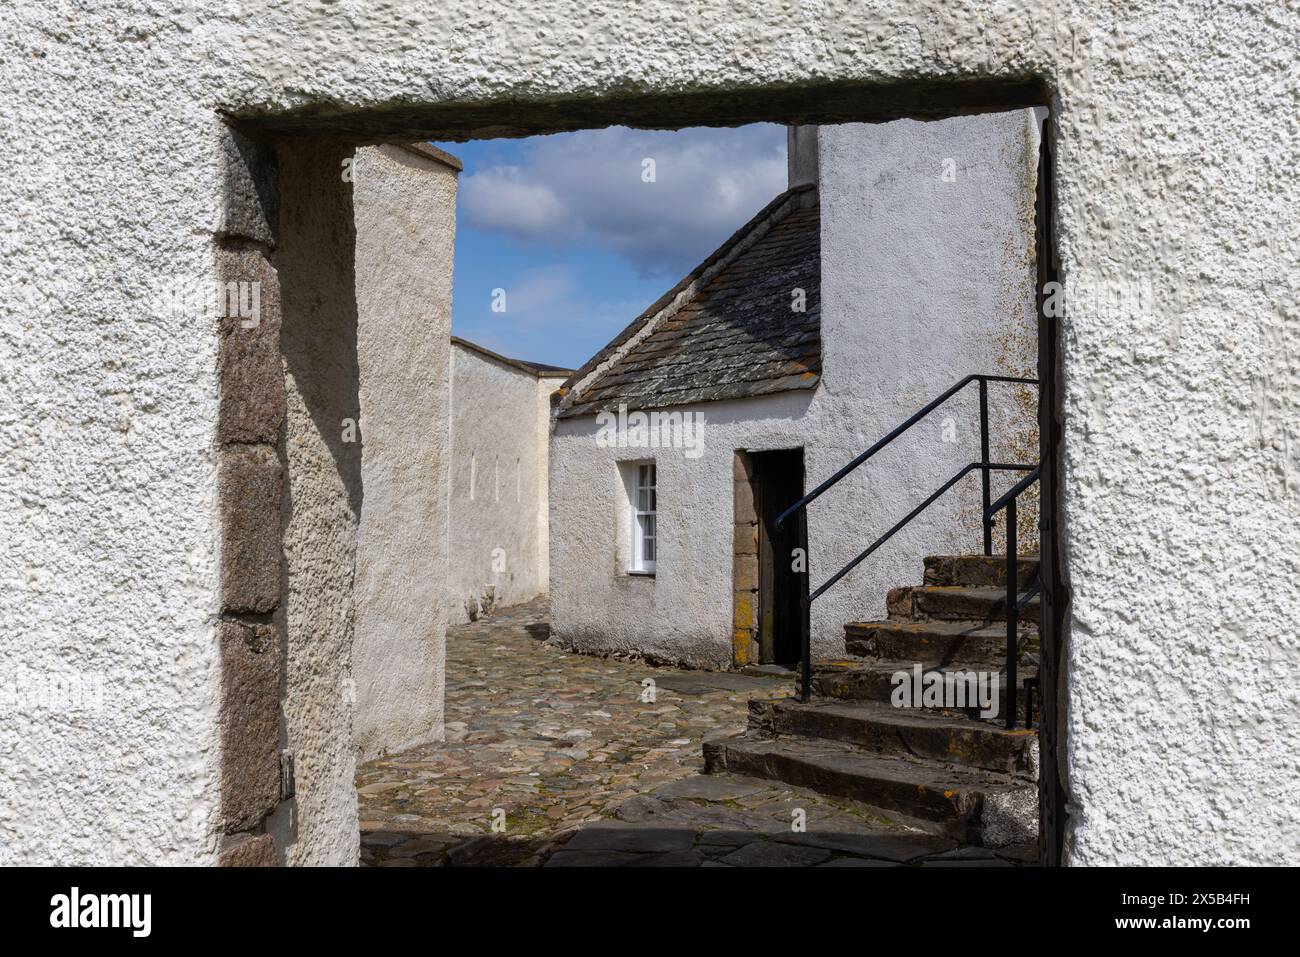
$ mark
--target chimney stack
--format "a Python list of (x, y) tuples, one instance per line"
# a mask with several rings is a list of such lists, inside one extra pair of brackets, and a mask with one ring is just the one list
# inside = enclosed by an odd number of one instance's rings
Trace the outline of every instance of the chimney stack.
[(818, 181), (818, 127), (814, 125), (787, 126), (788, 188), (806, 184), (816, 185)]

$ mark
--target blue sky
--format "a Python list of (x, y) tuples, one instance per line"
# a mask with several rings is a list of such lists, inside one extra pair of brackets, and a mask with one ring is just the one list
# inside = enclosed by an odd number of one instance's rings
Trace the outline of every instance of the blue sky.
[[(464, 161), (458, 192), (452, 332), (508, 356), (569, 367), (581, 365), (786, 186), (784, 126), (757, 124), (736, 129), (696, 128), (672, 132), (630, 130), (619, 127), (521, 139), (436, 144)], [(494, 289), (505, 289), (505, 313), (491, 311)], [(642, 179), (647, 160), (653, 160), (654, 182)]]

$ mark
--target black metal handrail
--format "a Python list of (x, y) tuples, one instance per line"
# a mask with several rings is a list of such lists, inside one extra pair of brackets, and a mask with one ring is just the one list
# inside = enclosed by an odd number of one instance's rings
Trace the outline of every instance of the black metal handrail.
[[(994, 519), (998, 511), (1006, 509), (1006, 630), (1007, 642), (1005, 679), (1007, 691), (1006, 717), (1005, 722), (1007, 729), (1015, 728), (1018, 708), (1017, 693), (1018, 626), (1019, 613), (1041, 590), (1041, 570), (1024, 594), (1019, 594), (1017, 542), (1017, 498), (1040, 478), (1041, 464), (985, 509), (984, 518), (986, 525)], [(1032, 723), (1032, 698), (1027, 681), (1026, 694), (1026, 728)]]
[(840, 580), (845, 575), (892, 537), (946, 491), (972, 471), (980, 469), (986, 474), (990, 471), (1029, 471), (1037, 467), (1029, 465), (973, 462), (961, 469), (888, 531), (844, 566), (834, 575), (808, 596), (810, 603)]
[[(965, 377), (919, 410), (779, 515), (775, 523), (779, 525), (797, 513), (806, 524), (806, 507), (931, 412), (974, 381), (979, 383), (981, 442), (981, 460), (964, 467), (880, 538), (837, 572), (814, 592), (810, 591), (808, 561), (804, 561), (801, 632), (801, 700), (809, 701), (811, 686), (811, 642), (810, 611), (811, 603), (911, 521), (935, 500), (969, 472), (979, 468), (982, 476), (984, 555), (992, 555), (992, 519), (990, 511), (990, 472), (998, 470), (1038, 471), (1034, 465), (1008, 465), (989, 462), (988, 383), (997, 382), (1037, 385), (1037, 379), (973, 374)], [(801, 537), (806, 541), (806, 531)]]
[(1041, 468), (1035, 465), (1030, 473), (1019, 481), (993, 503), (985, 506), (985, 520), (989, 520), (995, 513), (1006, 507), (1032, 484), (1039, 479)]

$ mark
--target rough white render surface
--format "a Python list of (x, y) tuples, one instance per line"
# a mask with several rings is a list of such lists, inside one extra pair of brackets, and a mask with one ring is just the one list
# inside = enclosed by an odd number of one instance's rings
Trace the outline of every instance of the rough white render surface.
[[(1297, 862), (1300, 827), (1292, 808), (1300, 751), (1295, 620), (1300, 619), (1300, 371), (1297, 367), (1300, 184), (1278, 171), (1300, 151), (1294, 47), (1300, 11), (1271, 0), (1162, 0), (1135, 6), (1088, 0), (838, 0), (786, 7), (746, 0), (646, 3), (637, 17), (571, 0), (503, 4), (464, 0), (414, 7), (312, 6), (281, 0), (257, 5), (93, 0), (0, 8), (0, 52), (7, 66), (0, 115), (13, 174), (0, 178), (5, 321), (0, 323), (1, 523), (7, 547), (0, 555), (0, 669), (98, 673), (110, 687), (102, 713), (16, 714), (0, 723), (0, 855), (6, 861), (212, 861), (217, 812), (215, 491), (216, 322), (173, 319), (142, 305), (142, 291), (164, 274), (210, 277), (222, 198), (217, 170), (219, 115), (329, 103), (374, 109), (413, 104), (800, 86), (835, 80), (887, 83), (917, 78), (1043, 77), (1052, 93), (1058, 146), (1057, 217), (1063, 276), (1074, 309), (1062, 320), (1065, 398), (1064, 497), (1073, 630), (1068, 666), (1072, 860), (1077, 863)], [(1134, 306), (1140, 288), (1161, 298)]]
[(358, 535), (355, 585), (356, 625), (352, 656), (356, 706), (354, 733), (359, 761), (406, 748), (442, 736), (448, 558), (447, 479), (449, 472), (449, 341), (457, 170), (399, 146), (359, 149), (355, 160), (353, 197), (356, 226), (356, 257), (363, 498)]
[(194, 283), (216, 275), (212, 234), (221, 205), (217, 116), (200, 102), (190, 41), (143, 10), (139, 23), (165, 29), (167, 54), (142, 62), (139, 43), (111, 41), (128, 28), (107, 3), (70, 26), (58, 7), (0, 8), (0, 57), (8, 64), (0, 104), (0, 132), (24, 175), (0, 177), (0, 268), (6, 293), (0, 309), (0, 769), (0, 864), (198, 864), (215, 862), (219, 819), (218, 515), (216, 485), (217, 319), (170, 312), (156, 296), (172, 280)]
[[(820, 128), (823, 377), (814, 406), (818, 436), (808, 457), (809, 489), (970, 373), (1036, 378), (1034, 218), (1040, 119), (1034, 110), (1021, 110), (923, 123), (905, 119), (881, 125), (847, 124)], [(973, 382), (809, 506), (811, 579), (818, 585), (980, 454), (979, 386)], [(975, 552), (982, 548), (980, 477), (972, 472), (819, 601), (833, 602), (814, 617), (818, 633), (840, 627), (834, 645), (841, 655), (843, 622), (884, 617), (884, 594), (892, 585), (920, 584), (924, 554)], [(990, 460), (1005, 464), (1036, 464), (1038, 454), (1037, 393), (1033, 386), (989, 383)], [(1024, 473), (994, 472), (991, 495), (1000, 495)], [(1027, 534), (1036, 526), (1020, 522)]]
[(550, 396), (565, 376), (541, 375), (498, 360), (455, 342), (451, 349), (452, 379), (452, 474), (450, 482), (451, 560), (448, 580), (449, 611), (452, 621), (469, 621), (471, 607), (477, 613), (487, 595), (500, 607), (524, 602), (546, 592), (548, 575), (547, 520), (547, 467)]
[[(1036, 350), (1033, 287), (1034, 193), (1039, 135), (1033, 110), (939, 120), (826, 126), (820, 129), (821, 281), (823, 380), (814, 391), (689, 406), (684, 410), (703, 421), (703, 450), (611, 448), (600, 442), (597, 416), (557, 420), (551, 453), (552, 627), (556, 639), (585, 650), (632, 650), (701, 667), (727, 667), (732, 659), (733, 458), (735, 451), (804, 447), (807, 492), (948, 387), (971, 373), (1032, 376)], [(977, 385), (971, 386), (809, 507), (809, 556), (815, 588), (980, 454)], [(813, 605), (814, 654), (842, 658), (845, 623), (883, 618), (888, 588), (920, 583), (924, 556), (981, 549), (979, 477), (973, 473)], [(627, 574), (631, 515), (616, 461), (651, 461), (658, 464), (658, 562), (654, 579)], [(1034, 461), (1037, 455), (1036, 400), (994, 385), (989, 395), (993, 461)], [(947, 159), (955, 160), (956, 179), (943, 176)], [(994, 496), (1014, 481), (999, 476)]]

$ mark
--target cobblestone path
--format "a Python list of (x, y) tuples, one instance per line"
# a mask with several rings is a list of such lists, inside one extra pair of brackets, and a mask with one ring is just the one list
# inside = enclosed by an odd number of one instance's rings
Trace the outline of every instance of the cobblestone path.
[(654, 667), (641, 661), (570, 654), (547, 642), (545, 601), (500, 610), (490, 619), (450, 629), (447, 659), (446, 740), (363, 764), (357, 771), (363, 864), (385, 866), (548, 865), (878, 865), (923, 859), (925, 863), (1006, 865), (1026, 856), (1016, 851), (998, 858), (904, 826), (863, 805), (833, 801), (801, 788), (731, 775), (702, 775), (701, 743), (706, 736), (742, 730), (750, 697), (788, 695), (790, 679)]

